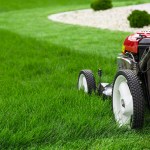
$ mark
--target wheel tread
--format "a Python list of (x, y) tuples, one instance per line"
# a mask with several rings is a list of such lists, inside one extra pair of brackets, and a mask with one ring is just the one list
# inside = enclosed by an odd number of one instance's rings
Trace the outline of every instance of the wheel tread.
[(120, 75), (126, 76), (124, 77), (127, 79), (127, 83), (129, 87), (131, 94), (133, 98), (133, 114), (131, 124), (131, 128), (134, 129), (140, 128), (143, 127), (144, 121), (144, 96), (142, 87), (140, 83), (140, 81), (137, 75), (131, 70), (119, 70), (117, 74), (116, 75), (114, 82), (115, 82), (116, 78)]
[[(86, 78), (88, 87), (88, 93), (91, 94), (93, 94), (91, 93), (96, 91), (96, 84), (94, 76), (91, 70), (81, 70), (79, 74), (79, 76), (82, 74), (84, 74)], [(79, 77), (78, 78), (79, 80)]]

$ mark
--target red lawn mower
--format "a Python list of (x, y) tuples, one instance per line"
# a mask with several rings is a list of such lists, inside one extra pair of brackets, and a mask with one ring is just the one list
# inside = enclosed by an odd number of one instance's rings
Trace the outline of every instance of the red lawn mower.
[[(81, 70), (78, 77), (78, 90), (82, 90), (86, 93), (91, 94), (92, 92), (96, 92), (100, 95), (107, 97), (111, 97), (112, 99), (113, 110), (114, 116), (116, 121), (119, 126), (126, 126), (132, 129), (136, 129), (142, 127), (144, 123), (144, 108), (146, 103), (150, 108), (150, 31), (142, 31), (131, 35), (126, 38), (124, 42), (122, 53), (118, 55), (117, 60), (118, 58), (118, 71), (115, 76), (114, 80), (112, 84), (106, 83), (100, 83), (96, 86), (95, 78), (91, 70)], [(102, 74), (102, 71), (99, 68), (98, 74), (100, 78)]]

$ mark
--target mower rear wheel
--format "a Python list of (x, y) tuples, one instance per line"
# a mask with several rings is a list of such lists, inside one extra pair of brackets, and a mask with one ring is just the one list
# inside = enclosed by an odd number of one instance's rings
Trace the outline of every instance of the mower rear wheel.
[(86, 93), (91, 94), (91, 93), (96, 91), (96, 85), (94, 76), (91, 70), (81, 70), (78, 77), (78, 89), (84, 91)]
[(115, 118), (116, 122), (118, 123), (120, 127), (123, 126), (128, 126), (128, 127), (133, 129), (140, 128), (143, 126), (144, 120), (144, 98), (143, 91), (141, 86), (140, 81), (136, 75), (130, 70), (119, 70), (115, 77), (113, 88), (113, 96), (112, 100), (113, 106), (113, 111)]

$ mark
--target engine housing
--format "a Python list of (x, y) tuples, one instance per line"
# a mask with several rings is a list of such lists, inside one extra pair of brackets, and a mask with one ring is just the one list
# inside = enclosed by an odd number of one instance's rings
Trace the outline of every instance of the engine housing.
[(136, 54), (138, 54), (140, 49), (141, 50), (142, 50), (146, 48), (146, 46), (150, 45), (150, 31), (144, 31), (146, 32), (142, 31), (144, 32), (138, 32), (127, 37), (124, 42), (123, 47), (123, 51), (122, 51), (123, 53), (130, 52)]
[[(144, 79), (146, 75), (146, 80), (143, 81), (149, 96), (148, 98), (150, 101), (150, 31), (144, 31), (142, 32), (138, 32), (127, 37), (124, 42), (123, 46), (122, 55), (121, 53), (118, 57), (118, 69), (128, 69), (133, 70), (138, 76), (139, 74), (140, 70), (142, 74)], [(142, 72), (145, 72), (144, 75)], [(149, 50), (149, 55), (148, 53)], [(147, 55), (148, 57), (145, 56)], [(141, 68), (139, 67), (142, 66)]]

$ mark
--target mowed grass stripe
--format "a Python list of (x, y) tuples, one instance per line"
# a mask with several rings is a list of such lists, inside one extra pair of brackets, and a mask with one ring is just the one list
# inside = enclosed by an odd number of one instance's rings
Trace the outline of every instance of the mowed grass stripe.
[(54, 44), (60, 46), (69, 48), (74, 50), (92, 54), (96, 55), (100, 55), (104, 57), (110, 58), (116, 56), (121, 50), (123, 42), (124, 37), (125, 37), (130, 33), (126, 33), (115, 31), (104, 30), (87, 27), (83, 27), (63, 24), (61, 23), (57, 23), (50, 21), (47, 17), (54, 11), (49, 8), (41, 8), (39, 9), (35, 8), (37, 9), (15, 11), (1, 14), (0, 21), (0, 28), (15, 32), (19, 34), (24, 36), (36, 38), (38, 40), (46, 41)]

